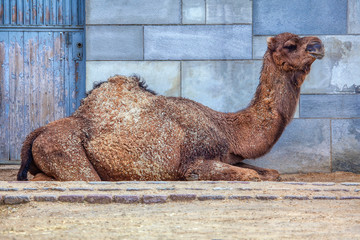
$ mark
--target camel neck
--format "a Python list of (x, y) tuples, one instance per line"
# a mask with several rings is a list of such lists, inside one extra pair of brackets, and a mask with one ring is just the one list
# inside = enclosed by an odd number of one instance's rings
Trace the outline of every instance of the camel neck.
[(300, 93), (300, 86), (306, 75), (292, 72), (283, 72), (276, 68), (274, 64), (265, 60), (260, 78), (260, 82), (257, 88), (255, 95), (248, 108), (238, 112), (228, 114), (227, 118), (233, 129), (240, 134), (233, 133), (234, 137), (229, 139), (233, 139), (232, 146), (232, 152), (244, 158), (256, 158), (261, 156), (268, 152), (280, 137), (286, 126), (291, 120), (295, 112)]
[(255, 95), (247, 109), (254, 113), (254, 114), (263, 116), (270, 120), (279, 117), (283, 119), (285, 124), (289, 123), (295, 112), (300, 93), (300, 86), (305, 78), (305, 74), (300, 72), (285, 72), (273, 67), (269, 67), (269, 64), (264, 64), (260, 78), (260, 82), (257, 88)]

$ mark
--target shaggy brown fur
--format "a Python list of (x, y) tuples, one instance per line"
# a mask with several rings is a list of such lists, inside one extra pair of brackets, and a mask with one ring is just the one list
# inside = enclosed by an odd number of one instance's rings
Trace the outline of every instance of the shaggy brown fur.
[(28, 168), (35, 175), (34, 180), (83, 180), (88, 181), (153, 180), (275, 180), (278, 176), (277, 171), (259, 168), (242, 163), (242, 159), (254, 159), (266, 154), (278, 140), (285, 127), (291, 121), (299, 98), (300, 88), (314, 61), (324, 55), (324, 49), (320, 40), (315, 37), (301, 37), (288, 33), (284, 33), (268, 39), (268, 48), (264, 56), (264, 62), (259, 84), (255, 96), (247, 109), (234, 113), (220, 113), (189, 99), (159, 96), (146, 90), (136, 77), (129, 78), (116, 75), (95, 89), (84, 99), (82, 104), (72, 116), (51, 123), (31, 133), (25, 141), (22, 150), (22, 165), (18, 175), (18, 180), (26, 180)]

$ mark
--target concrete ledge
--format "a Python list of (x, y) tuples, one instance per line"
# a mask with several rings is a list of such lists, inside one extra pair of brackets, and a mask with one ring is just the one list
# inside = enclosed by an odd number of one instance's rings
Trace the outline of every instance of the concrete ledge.
[[(28, 203), (32, 201), (37, 202), (52, 202), (94, 204), (158, 204), (182, 202), (203, 201), (270, 201), (339, 200), (356, 201), (360, 200), (360, 183), (354, 182), (335, 183), (331, 182), (240, 182), (237, 181), (231, 182), (202, 181), (204, 182), (167, 182), (163, 181), (143, 182), (6, 182), (0, 181), (0, 205), (7, 205)], [(13, 189), (18, 189), (15, 191), (10, 191)], [(103, 193), (106, 188), (106, 194)]]

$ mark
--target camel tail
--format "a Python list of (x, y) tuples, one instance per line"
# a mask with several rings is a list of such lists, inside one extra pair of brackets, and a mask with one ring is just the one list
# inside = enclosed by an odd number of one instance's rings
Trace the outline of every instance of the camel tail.
[(36, 168), (37, 167), (33, 164), (33, 160), (32, 147), (34, 141), (44, 130), (45, 129), (42, 127), (35, 130), (28, 135), (23, 143), (21, 151), (21, 165), (17, 176), (17, 180), (20, 181), (27, 181), (27, 174), (31, 165)]

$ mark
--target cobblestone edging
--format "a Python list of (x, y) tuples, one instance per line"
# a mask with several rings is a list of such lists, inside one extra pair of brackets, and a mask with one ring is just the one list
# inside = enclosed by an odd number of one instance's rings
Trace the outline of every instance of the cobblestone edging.
[(360, 200), (360, 183), (315, 183), (293, 182), (184, 182), (160, 182), (68, 182), (64, 183), (60, 182), (0, 182), (0, 205), (4, 205), (20, 204), (32, 202), (84, 203), (95, 204), (108, 204), (112, 203), (127, 204), (154, 204), (174, 202), (209, 201), (233, 201), (238, 200), (269, 201), (290, 200), (294, 201), (333, 200)]

